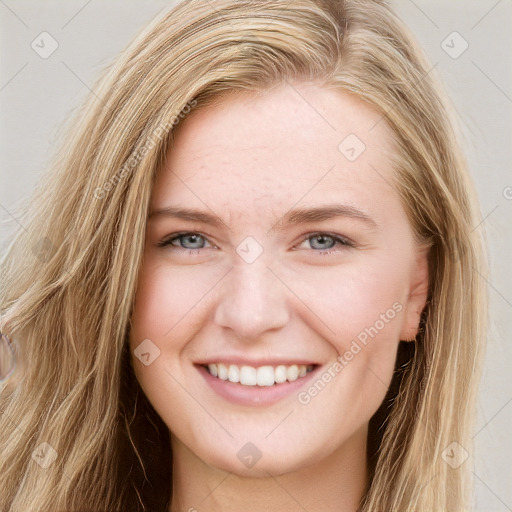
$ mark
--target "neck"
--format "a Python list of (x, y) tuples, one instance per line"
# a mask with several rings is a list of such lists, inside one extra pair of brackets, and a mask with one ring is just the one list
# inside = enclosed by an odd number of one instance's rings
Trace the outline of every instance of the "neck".
[(274, 475), (269, 470), (268, 477), (253, 478), (241, 476), (224, 471), (207, 464), (196, 456), (171, 434), (171, 441), (173, 452), (173, 494), (169, 512), (198, 512), (205, 510), (212, 512), (255, 512), (263, 510), (270, 512), (286, 510), (290, 512), (356, 512), (366, 488), (367, 480), (366, 447), (367, 428), (358, 432), (335, 452), (311, 465), (284, 474)]

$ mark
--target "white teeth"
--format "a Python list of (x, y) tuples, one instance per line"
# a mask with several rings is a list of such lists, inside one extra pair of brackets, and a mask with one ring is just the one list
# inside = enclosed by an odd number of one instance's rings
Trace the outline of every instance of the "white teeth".
[(282, 383), (286, 382), (286, 366), (282, 365), (280, 365), (275, 368), (274, 373), (274, 378), (276, 383)]
[(257, 384), (257, 372), (256, 368), (248, 366), (242, 366), (240, 370), (240, 383), (244, 385), (253, 386)]
[(218, 375), (217, 366), (216, 364), (209, 364), (208, 367), (210, 374), (211, 374), (215, 377), (219, 376)]
[(211, 363), (207, 367), (210, 374), (222, 380), (228, 380), (233, 383), (239, 383), (246, 386), (272, 386), (275, 384), (281, 384), (287, 381), (292, 382), (304, 376), (308, 373), (313, 370), (313, 366), (299, 365), (294, 364), (289, 366), (281, 365), (274, 367), (269, 365), (256, 368), (249, 366), (226, 365), (222, 363), (217, 364)]
[(272, 366), (262, 366), (257, 369), (257, 386), (270, 386), (274, 385), (274, 370)]
[(287, 380), (291, 382), (297, 380), (299, 374), (299, 370), (297, 365), (292, 365), (287, 368)]
[(236, 383), (240, 381), (240, 374), (238, 366), (234, 365), (230, 365), (229, 367), (228, 374), (228, 380), (231, 382)]
[(228, 378), (228, 372), (227, 367), (223, 364), (219, 364), (217, 365), (218, 373), (217, 377), (223, 380), (227, 380)]

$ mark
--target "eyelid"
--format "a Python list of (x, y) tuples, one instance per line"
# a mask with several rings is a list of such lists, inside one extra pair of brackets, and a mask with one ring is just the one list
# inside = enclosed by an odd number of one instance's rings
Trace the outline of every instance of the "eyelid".
[(315, 232), (309, 233), (301, 239), (301, 240), (294, 248), (300, 245), (311, 238), (322, 236), (331, 238), (335, 241), (335, 245), (331, 248), (320, 250), (311, 249), (312, 252), (323, 254), (326, 254), (330, 252), (335, 252), (340, 249), (336, 249), (337, 244), (343, 247), (354, 248), (358, 245), (349, 238), (339, 234), (322, 231)]
[(189, 249), (172, 245), (171, 242), (178, 238), (182, 236), (189, 235), (199, 235), (208, 243), (214, 248), (217, 247), (214, 243), (210, 241), (208, 236), (203, 233), (199, 231), (192, 231), (184, 231), (172, 233), (164, 237), (159, 241), (156, 244), (157, 247), (165, 247), (170, 246), (174, 247), (179, 250), (188, 251), (196, 251), (205, 248), (195, 249)]

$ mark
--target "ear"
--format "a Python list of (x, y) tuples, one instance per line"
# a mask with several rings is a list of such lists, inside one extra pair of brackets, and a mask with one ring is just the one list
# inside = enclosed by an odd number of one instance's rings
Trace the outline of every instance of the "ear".
[(413, 341), (418, 333), (421, 315), (427, 301), (429, 285), (428, 257), (430, 246), (420, 246), (417, 251), (416, 258), (411, 269), (411, 276), (410, 287), (405, 308), (404, 319), (400, 339), (406, 341)]

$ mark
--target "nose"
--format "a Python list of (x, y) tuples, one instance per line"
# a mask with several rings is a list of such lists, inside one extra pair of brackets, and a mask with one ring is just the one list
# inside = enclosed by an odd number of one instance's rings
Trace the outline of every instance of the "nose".
[(240, 260), (227, 275), (220, 291), (220, 298), (217, 304), (214, 317), (216, 325), (230, 330), (240, 338), (250, 341), (262, 336), (267, 331), (279, 329), (287, 324), (290, 318), (287, 297), (287, 289), (267, 266), (265, 259), (261, 258), (250, 264)]

